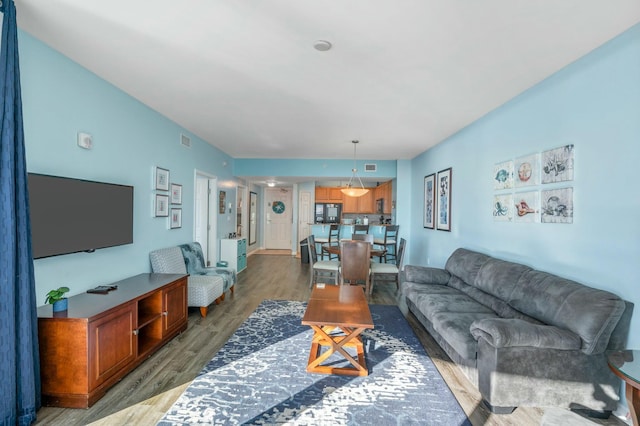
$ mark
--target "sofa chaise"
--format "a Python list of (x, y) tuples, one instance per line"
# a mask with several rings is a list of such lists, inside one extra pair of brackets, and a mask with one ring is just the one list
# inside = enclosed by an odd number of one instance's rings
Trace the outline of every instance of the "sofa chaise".
[(607, 367), (606, 351), (624, 349), (633, 306), (616, 295), (519, 264), (494, 258), (484, 254), (461, 248), (455, 251), (446, 262), (444, 269), (407, 265), (401, 275), (399, 303), (405, 314), (411, 312), (479, 390), (485, 404), (492, 412), (500, 414), (511, 413), (517, 406), (560, 407), (580, 411), (592, 416), (607, 417), (616, 407), (619, 397), (620, 382)]

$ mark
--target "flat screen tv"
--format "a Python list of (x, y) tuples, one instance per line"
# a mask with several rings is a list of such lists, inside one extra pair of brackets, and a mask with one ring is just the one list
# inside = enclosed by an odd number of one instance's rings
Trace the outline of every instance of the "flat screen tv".
[(33, 259), (86, 251), (91, 252), (97, 249), (133, 243), (133, 196), (134, 188), (130, 186), (30, 173), (28, 179)]

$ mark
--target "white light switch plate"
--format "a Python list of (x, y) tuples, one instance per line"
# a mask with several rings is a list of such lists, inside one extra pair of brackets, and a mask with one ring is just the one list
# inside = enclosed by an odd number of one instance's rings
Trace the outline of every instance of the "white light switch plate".
[(78, 135), (77, 143), (79, 147), (86, 149), (91, 149), (93, 144), (91, 135), (86, 133), (81, 133), (81, 131)]

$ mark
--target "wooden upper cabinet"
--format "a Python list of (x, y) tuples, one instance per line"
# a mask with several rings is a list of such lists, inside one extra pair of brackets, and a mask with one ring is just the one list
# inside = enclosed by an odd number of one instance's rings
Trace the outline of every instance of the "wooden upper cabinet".
[(315, 187), (315, 201), (325, 203), (343, 203), (343, 194), (340, 187)]
[(382, 184), (375, 188), (374, 203), (374, 209), (375, 207), (375, 200), (383, 199), (383, 214), (391, 214), (392, 208), (392, 183), (393, 182), (389, 181)]

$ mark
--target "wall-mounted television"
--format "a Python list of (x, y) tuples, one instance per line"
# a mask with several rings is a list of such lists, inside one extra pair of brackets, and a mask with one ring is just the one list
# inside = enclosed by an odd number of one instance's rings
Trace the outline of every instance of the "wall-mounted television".
[(28, 181), (33, 257), (35, 259), (84, 251), (91, 252), (97, 249), (133, 243), (133, 186), (108, 183), (39, 174), (28, 173)]

